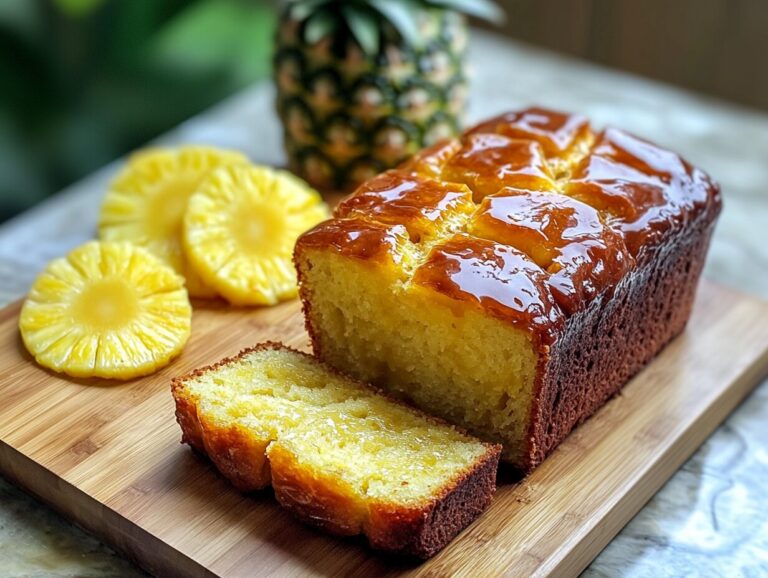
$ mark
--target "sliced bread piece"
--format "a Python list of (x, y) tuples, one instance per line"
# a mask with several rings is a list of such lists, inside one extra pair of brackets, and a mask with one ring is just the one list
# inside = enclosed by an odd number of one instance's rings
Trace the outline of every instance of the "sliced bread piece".
[(339, 535), (365, 534), (372, 547), (427, 558), (439, 551), (487, 507), (494, 491), (500, 447), (481, 442), (449, 425), (389, 398), (378, 391), (335, 372), (311, 356), (274, 343), (265, 343), (174, 380), (172, 388), (184, 441), (207, 456), (240, 491), (252, 491), (272, 485), (278, 502), (305, 522)]

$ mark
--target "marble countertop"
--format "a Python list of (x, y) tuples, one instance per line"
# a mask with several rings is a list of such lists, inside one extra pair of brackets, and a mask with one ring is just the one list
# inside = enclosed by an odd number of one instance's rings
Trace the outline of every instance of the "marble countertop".
[[(597, 125), (614, 124), (677, 151), (712, 174), (723, 185), (725, 208), (717, 229), (705, 272), (707, 278), (768, 298), (768, 245), (762, 238), (768, 228), (768, 114), (751, 111), (660, 84), (557, 55), (477, 32), (470, 47), (473, 76), (470, 122), (500, 111), (534, 103), (587, 114)], [(662, 578), (668, 576), (768, 576), (768, 380), (762, 383), (590, 565), (585, 576), (622, 576)], [(128, 577), (145, 575), (114, 552), (0, 478), (0, 575), (4, 577)], [(101, 196), (117, 165), (113, 164), (0, 227), (0, 306), (22, 296), (45, 263), (93, 236)], [(243, 92), (182, 125), (158, 141), (164, 143), (205, 143), (241, 149), (259, 163), (282, 164), (278, 122), (273, 113), (271, 86), (261, 84)]]

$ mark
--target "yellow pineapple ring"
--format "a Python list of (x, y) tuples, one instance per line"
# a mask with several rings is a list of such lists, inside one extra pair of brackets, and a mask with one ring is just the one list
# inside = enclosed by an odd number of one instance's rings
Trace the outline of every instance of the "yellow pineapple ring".
[(190, 199), (184, 222), (184, 246), (189, 260), (205, 282), (232, 303), (240, 305), (271, 305), (297, 294), (296, 274), (292, 262), (293, 247), (299, 235), (319, 222), (329, 217), (329, 211), (319, 194), (302, 181), (289, 173), (258, 166), (233, 165), (218, 170), (202, 183)]
[(203, 179), (213, 170), (225, 165), (248, 162), (246, 157), (238, 152), (211, 148), (190, 146), (177, 149), (147, 149), (131, 156), (126, 166), (111, 184), (103, 202), (99, 226), (100, 239), (106, 241), (128, 241), (146, 248), (169, 263), (186, 278), (188, 291), (194, 297), (215, 298), (215, 292), (203, 282), (187, 264), (181, 245), (181, 234), (182, 222), (188, 199)]
[(169, 266), (146, 250), (128, 243), (112, 243), (91, 241), (73, 250), (68, 256), (52, 261), (36, 280), (22, 308), (19, 323), (20, 332), (26, 348), (42, 366), (77, 377), (94, 377), (126, 379), (151, 373), (166, 365), (171, 359), (180, 353), (190, 334), (191, 308), (183, 278)]

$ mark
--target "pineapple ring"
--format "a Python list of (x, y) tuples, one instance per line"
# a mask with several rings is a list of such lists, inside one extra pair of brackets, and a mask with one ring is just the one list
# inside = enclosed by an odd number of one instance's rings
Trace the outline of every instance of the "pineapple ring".
[(329, 211), (319, 194), (301, 180), (286, 172), (258, 166), (233, 165), (222, 168), (213, 173), (190, 198), (184, 222), (184, 246), (189, 260), (203, 279), (231, 303), (238, 305), (270, 305), (297, 295), (296, 273), (292, 261), (293, 247), (299, 235), (319, 222), (329, 217)]
[(53, 260), (35, 281), (21, 311), (19, 325), (22, 338), (27, 349), (41, 366), (77, 377), (93, 377), (127, 379), (152, 373), (165, 365), (182, 350), (190, 334), (191, 307), (183, 278), (169, 266), (147, 251), (131, 244), (91, 241), (77, 248), (64, 258)]
[(105, 241), (128, 241), (146, 248), (169, 263), (186, 278), (188, 291), (193, 297), (210, 298), (217, 296), (214, 290), (203, 283), (186, 261), (182, 248), (181, 239), (182, 222), (188, 199), (203, 179), (212, 171), (222, 166), (247, 162), (246, 157), (238, 152), (204, 147), (183, 147), (179, 149), (150, 149), (131, 155), (127, 165), (112, 183), (102, 205), (99, 227), (99, 238)]

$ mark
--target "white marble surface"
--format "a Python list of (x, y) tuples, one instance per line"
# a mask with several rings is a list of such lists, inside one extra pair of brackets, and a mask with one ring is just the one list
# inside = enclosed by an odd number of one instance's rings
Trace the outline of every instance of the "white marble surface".
[[(474, 73), (470, 121), (532, 102), (587, 114), (599, 125), (612, 123), (674, 149), (709, 171), (723, 185), (725, 208), (716, 232), (705, 275), (727, 285), (768, 297), (768, 246), (762, 238), (768, 227), (768, 116), (617, 72), (611, 71), (478, 33), (473, 40), (471, 57)], [(648, 577), (687, 576), (768, 577), (768, 382), (763, 383), (624, 529), (587, 569), (584, 575)], [(102, 577), (143, 575), (121, 558), (0, 478), (0, 576)], [(46, 260), (61, 255), (93, 235), (100, 199), (114, 166), (108, 167), (0, 228), (0, 305), (23, 295)], [(278, 124), (272, 111), (272, 93), (268, 86), (253, 87), (179, 127), (161, 140), (171, 143), (207, 143), (242, 149), (259, 163), (281, 164)]]

